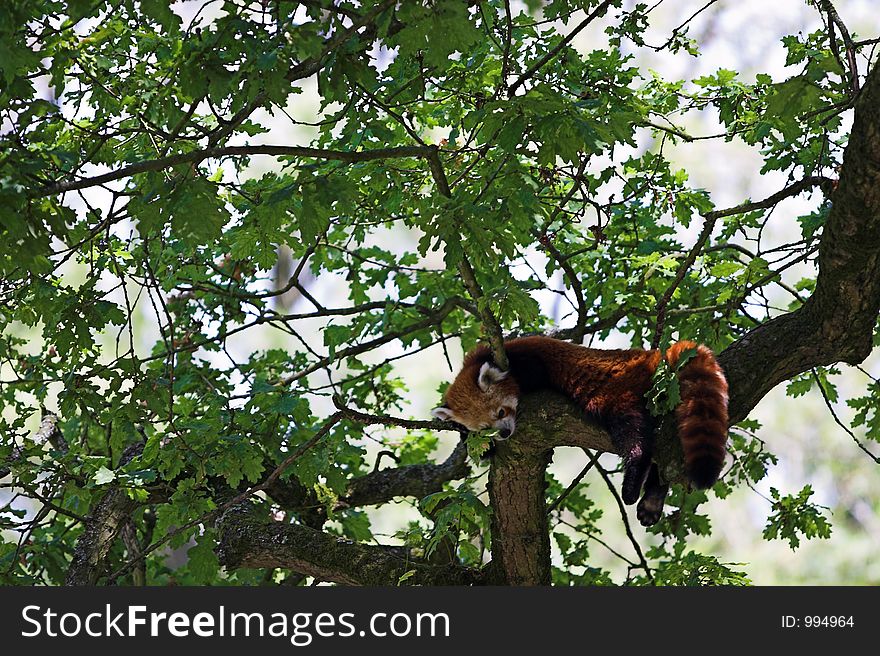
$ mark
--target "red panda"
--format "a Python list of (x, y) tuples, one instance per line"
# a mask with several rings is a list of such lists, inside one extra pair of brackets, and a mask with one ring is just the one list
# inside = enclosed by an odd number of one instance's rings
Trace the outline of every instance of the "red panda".
[[(623, 501), (633, 504), (646, 489), (637, 513), (642, 524), (649, 525), (659, 520), (667, 486), (661, 482), (656, 465), (652, 465), (653, 435), (654, 427), (645, 399), (661, 356), (658, 350), (602, 350), (589, 348), (543, 336), (532, 336), (505, 341), (505, 348), (510, 364), (510, 371), (502, 371), (495, 365), (489, 348), (481, 345), (466, 355), (462, 369), (445, 393), (444, 404), (432, 411), (433, 416), (461, 424), (469, 430), (496, 428), (503, 440), (515, 432), (517, 404), (521, 395), (543, 389), (553, 389), (571, 398), (593, 419), (608, 430), (615, 448), (624, 459)], [(663, 358), (674, 367), (683, 351), (696, 348), (696, 353), (678, 372), (681, 400), (675, 411), (678, 433), (683, 449), (686, 476), (696, 488), (708, 488), (717, 480), (724, 462), (728, 423), (728, 387), (723, 371), (708, 348), (689, 341), (680, 341), (666, 350)]]

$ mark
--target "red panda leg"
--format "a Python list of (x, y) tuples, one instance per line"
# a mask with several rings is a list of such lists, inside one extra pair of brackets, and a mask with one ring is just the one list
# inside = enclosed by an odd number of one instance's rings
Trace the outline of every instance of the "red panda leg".
[(625, 395), (614, 400), (614, 407), (603, 409), (602, 417), (615, 447), (624, 460), (624, 475), (622, 487), (622, 498), (625, 504), (630, 505), (638, 500), (652, 463), (653, 439), (652, 421), (647, 411), (634, 395)]
[(661, 517), (665, 499), (668, 492), (668, 485), (661, 480), (658, 467), (656, 463), (652, 463), (649, 473), (644, 486), (644, 494), (639, 502), (637, 506), (637, 518), (642, 525), (646, 527), (651, 526), (657, 523)]

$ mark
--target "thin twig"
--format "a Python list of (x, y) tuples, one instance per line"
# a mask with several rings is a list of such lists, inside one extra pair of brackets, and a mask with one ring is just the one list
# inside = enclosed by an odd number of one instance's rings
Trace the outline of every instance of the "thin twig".
[[(505, 371), (509, 369), (509, 364), (504, 345), (503, 330), (489, 307), (474, 271), (466, 254), (462, 251), (461, 258), (458, 264), (458, 270), (462, 278), (463, 283), (476, 304), (483, 327), (489, 341), (495, 363), (500, 369)], [(448, 199), (453, 196), (436, 146), (430, 146), (428, 160), (432, 176), (441, 194)]]
[(718, 219), (762, 209), (767, 209), (774, 206), (783, 200), (815, 186), (828, 186), (832, 181), (828, 178), (821, 176), (809, 176), (760, 201), (744, 203), (731, 208), (709, 212), (704, 215), (705, 222), (702, 230), (695, 243), (679, 266), (672, 282), (663, 295), (657, 305), (657, 317), (655, 330), (651, 348), (656, 349), (661, 343), (668, 305), (678, 287), (708, 241)]
[(593, 467), (596, 463), (598, 457), (593, 453), (587, 450), (585, 450), (590, 460), (576, 477), (572, 481), (565, 491), (561, 493), (547, 509), (547, 513), (548, 515), (558, 508), (561, 503), (567, 498), (580, 483), (584, 477)]
[(625, 506), (607, 471), (596, 461), (595, 464), (596, 468), (602, 477), (615, 500), (619, 509), (626, 533), (630, 541), (639, 560), (640, 566), (645, 572), (649, 581), (653, 581), (653, 575), (649, 566), (644, 556), (641, 548), (632, 531), (626, 511)]
[(825, 402), (827, 408), (835, 421), (842, 429), (848, 433), (857, 446), (871, 458), (875, 463), (880, 464), (880, 457), (875, 455), (865, 447), (849, 427), (844, 424), (837, 415), (829, 398), (823, 386), (815, 368), (811, 368), (811, 372), (816, 383)]
[(435, 420), (431, 421), (417, 420), (410, 420), (387, 415), (372, 415), (361, 412), (345, 405), (343, 399), (335, 394), (332, 399), (335, 406), (341, 415), (350, 420), (366, 425), (377, 425), (395, 426), (415, 430), (440, 430), (462, 432), (462, 427), (454, 422)]
[(332, 160), (348, 163), (354, 163), (397, 158), (426, 158), (430, 156), (429, 148), (414, 146), (357, 151), (328, 150), (308, 147), (275, 145), (248, 145), (238, 146), (212, 147), (135, 163), (117, 170), (93, 177), (62, 181), (35, 189), (30, 194), (30, 198), (38, 198), (101, 185), (142, 173), (161, 170), (181, 164), (196, 164), (206, 159), (212, 159), (229, 156), (248, 156), (259, 155), (290, 156)]
[(514, 82), (508, 88), (508, 97), (512, 97), (518, 88), (537, 73), (540, 69), (557, 56), (562, 49), (566, 47), (577, 35), (597, 18), (603, 15), (612, 3), (613, 0), (605, 0), (591, 13), (555, 46), (536, 62)]

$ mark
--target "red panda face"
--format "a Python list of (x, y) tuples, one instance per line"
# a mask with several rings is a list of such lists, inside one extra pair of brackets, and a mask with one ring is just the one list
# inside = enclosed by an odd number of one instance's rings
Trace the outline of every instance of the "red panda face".
[(437, 418), (451, 421), (461, 424), (472, 431), (494, 428), (498, 429), (500, 439), (506, 439), (515, 432), (519, 389), (515, 380), (505, 372), (488, 362), (464, 367), (447, 390), (444, 405), (434, 409), (431, 414)]

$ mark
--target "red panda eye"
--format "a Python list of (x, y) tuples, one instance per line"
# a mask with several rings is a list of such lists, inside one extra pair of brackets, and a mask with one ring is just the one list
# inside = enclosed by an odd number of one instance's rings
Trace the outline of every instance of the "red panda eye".
[(499, 419), (501, 419), (505, 417), (505, 411), (502, 407), (500, 410), (499, 408), (497, 415)]

